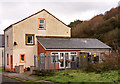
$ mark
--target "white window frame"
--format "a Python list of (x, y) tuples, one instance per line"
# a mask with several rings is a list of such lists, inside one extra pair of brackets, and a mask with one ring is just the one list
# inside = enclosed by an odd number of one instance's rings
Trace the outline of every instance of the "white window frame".
[(74, 55), (75, 56), (75, 60), (74, 61), (76, 60), (77, 56), (77, 52), (72, 51), (76, 54), (72, 54), (72, 52), (70, 52), (70, 57), (72, 61), (72, 56)]
[[(54, 54), (53, 53), (57, 53), (57, 57), (55, 56), (55, 60), (59, 60), (59, 52), (51, 52), (51, 63), (55, 63), (53, 62), (53, 57), (52, 57)], [(59, 63), (59, 61), (56, 61), (56, 63)], [(58, 58), (58, 59), (57, 59)]]
[[(44, 18), (40, 18), (39, 21), (39, 29), (41, 29), (45, 29), (45, 19)], [(40, 20), (43, 20), (43, 23), (40, 23)], [(41, 28), (40, 27), (40, 25), (43, 25), (43, 27)]]
[[(31, 35), (27, 35), (27, 44), (34, 44), (33, 41), (33, 37), (35, 36)], [(32, 36), (32, 43), (28, 43), (28, 36)]]

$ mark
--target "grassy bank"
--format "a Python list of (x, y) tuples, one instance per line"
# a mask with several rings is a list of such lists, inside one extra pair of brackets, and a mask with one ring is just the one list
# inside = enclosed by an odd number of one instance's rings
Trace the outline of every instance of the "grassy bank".
[(118, 82), (118, 71), (110, 71), (106, 72), (102, 73), (104, 72), (100, 73), (96, 73), (94, 72), (88, 73), (78, 70), (68, 70), (64, 71), (60, 71), (55, 73), (54, 75), (50, 76), (39, 76), (39, 79), (37, 80), (43, 80), (57, 82), (63, 82), (61, 83), (70, 82)]

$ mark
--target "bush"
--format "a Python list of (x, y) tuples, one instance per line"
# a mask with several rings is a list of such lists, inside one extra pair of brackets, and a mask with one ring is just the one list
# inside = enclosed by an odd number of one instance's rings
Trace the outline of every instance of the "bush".
[(51, 72), (47, 70), (47, 71), (42, 70), (40, 71), (35, 70), (33, 74), (35, 75), (42, 76), (53, 76), (54, 74), (54, 72)]
[(84, 70), (88, 72), (95, 72), (99, 73), (103, 71), (104, 65), (103, 63), (89, 63), (85, 68)]
[(90, 72), (97, 72), (98, 73), (107, 71), (112, 70), (118, 70), (119, 68), (119, 63), (118, 58), (119, 60), (119, 55), (117, 53), (113, 52), (111, 52), (111, 55), (105, 55), (105, 57), (102, 63), (89, 63), (84, 69), (85, 71)]

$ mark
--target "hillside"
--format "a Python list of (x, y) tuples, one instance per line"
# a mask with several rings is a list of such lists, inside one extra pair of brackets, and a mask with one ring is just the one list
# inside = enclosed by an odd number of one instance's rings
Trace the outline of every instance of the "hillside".
[(119, 39), (120, 33), (120, 13), (118, 12), (118, 8), (120, 8), (120, 7), (115, 7), (117, 8), (112, 8), (111, 10), (106, 12), (104, 15), (102, 14), (96, 16), (91, 19), (92, 20), (86, 21), (81, 22), (83, 23), (76, 24), (76, 25), (72, 27), (72, 37), (75, 38), (96, 38), (100, 40), (110, 46), (114, 49), (119, 49), (120, 47), (120, 37)]

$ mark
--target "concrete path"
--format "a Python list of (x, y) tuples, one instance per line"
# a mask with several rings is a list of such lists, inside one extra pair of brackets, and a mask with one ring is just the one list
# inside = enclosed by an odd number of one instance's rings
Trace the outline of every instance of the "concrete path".
[(31, 74), (22, 73), (22, 74), (10, 72), (6, 72), (4, 71), (1, 73), (5, 76), (10, 77), (15, 77), (23, 79), (31, 80), (35, 80), (39, 77), (35, 77), (29, 76)]
[(10, 83), (13, 82), (11, 83), (21, 82), (13, 79), (7, 78), (9, 77), (0, 76), (1, 79), (2, 77), (2, 81), (0, 81), (4, 84)]
[(26, 72), (21, 74), (17, 73), (9, 72), (3, 71), (2, 74), (4, 76), (12, 78), (17, 78), (15, 77), (19, 78), (29, 80), (36, 82), (42, 82), (46, 84), (58, 84), (60, 83), (56, 83), (49, 81), (41, 80), (37, 81), (37, 80), (39, 77), (30, 76), (30, 72)]

